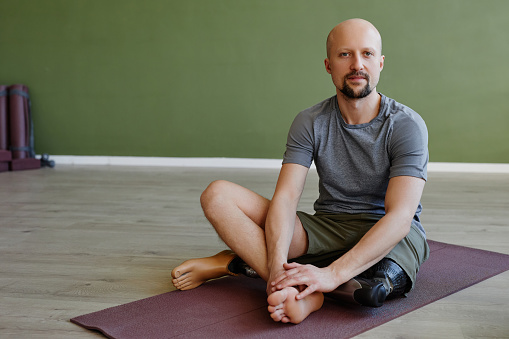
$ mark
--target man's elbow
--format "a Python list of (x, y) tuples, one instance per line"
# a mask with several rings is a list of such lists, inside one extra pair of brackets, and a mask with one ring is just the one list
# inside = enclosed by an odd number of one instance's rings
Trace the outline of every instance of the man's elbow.
[(398, 229), (401, 233), (403, 239), (409, 233), (411, 229), (411, 225), (415, 215), (415, 211), (413, 213), (406, 209), (387, 211), (386, 215), (389, 215), (394, 225), (397, 225)]

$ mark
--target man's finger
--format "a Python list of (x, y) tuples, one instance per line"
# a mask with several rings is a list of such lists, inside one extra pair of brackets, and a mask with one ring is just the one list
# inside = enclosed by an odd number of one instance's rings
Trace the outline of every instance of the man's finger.
[(271, 284), (272, 286), (276, 286), (277, 284), (283, 280), (288, 278), (287, 272), (285, 271), (274, 279)]
[(293, 276), (299, 273), (301, 269), (299, 268), (290, 268), (292, 269), (288, 269), (284, 274), (288, 277)]
[(278, 277), (271, 282), (271, 286), (275, 286), (281, 279), (282, 278)]
[(309, 295), (316, 291), (316, 289), (315, 285), (306, 286), (308, 287), (303, 290), (303, 291), (296, 295), (296, 299), (300, 300), (303, 299)]
[(284, 263), (283, 266), (286, 270), (293, 269), (291, 268), (296, 268), (303, 265), (300, 264), (295, 262), (291, 262), (293, 263)]
[(279, 291), (280, 290), (284, 288), (289, 287), (300, 285), (302, 285), (301, 279), (300, 279), (297, 277), (291, 277), (293, 278), (288, 278), (280, 282), (276, 287)]

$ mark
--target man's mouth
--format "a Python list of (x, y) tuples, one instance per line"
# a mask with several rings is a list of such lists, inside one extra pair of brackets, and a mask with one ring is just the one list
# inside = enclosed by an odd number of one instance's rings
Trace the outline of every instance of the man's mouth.
[(352, 75), (347, 77), (349, 78), (347, 79), (355, 81), (363, 80), (367, 80), (367, 76), (359, 75)]
[(356, 73), (352, 73), (348, 75), (347, 74), (347, 79), (356, 81), (361, 80), (366, 80), (368, 79), (368, 75), (360, 72), (354, 72)]

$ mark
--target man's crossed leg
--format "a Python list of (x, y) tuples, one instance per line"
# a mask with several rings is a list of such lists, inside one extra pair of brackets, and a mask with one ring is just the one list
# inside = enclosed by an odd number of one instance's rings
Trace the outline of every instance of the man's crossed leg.
[[(177, 289), (185, 290), (195, 288), (208, 280), (230, 274), (237, 274), (230, 271), (229, 265), (236, 256), (240, 257), (250, 267), (255, 270), (258, 275), (268, 283), (267, 289), (269, 306), (268, 310), (275, 321), (298, 323), (322, 306), (324, 298), (322, 292), (316, 292), (299, 301), (294, 297), (300, 292), (294, 287), (287, 287), (279, 290), (271, 285), (272, 281), (285, 272), (285, 268), (281, 265), (280, 269), (269, 272), (265, 231), (265, 224), (270, 204), (269, 200), (243, 187), (227, 181), (215, 181), (208, 186), (201, 196), (201, 202), (204, 213), (220, 237), (233, 251), (223, 251), (214, 256), (200, 259), (192, 259), (184, 262), (172, 271), (173, 283)], [(295, 225), (288, 255), (289, 259), (304, 255), (307, 250), (307, 235), (298, 217), (295, 215)]]
[[(202, 193), (201, 202), (206, 216), (222, 239), (234, 251), (226, 250), (211, 257), (187, 260), (172, 271), (173, 283), (177, 289), (184, 290), (195, 288), (208, 280), (228, 275), (253, 275), (253, 271), (267, 282), (268, 309), (272, 318), (276, 321), (298, 323), (305, 319), (309, 314), (319, 309), (323, 305), (324, 295), (320, 292), (313, 292), (301, 300), (296, 297), (306, 286), (279, 287), (278, 283), (284, 278), (286, 272), (298, 267), (297, 263), (285, 263), (271, 273), (267, 257), (267, 248), (265, 236), (265, 222), (268, 212), (270, 201), (251, 191), (238, 185), (224, 181), (215, 181)], [(392, 292), (392, 297), (404, 293), (408, 282), (406, 275), (397, 264), (385, 259), (359, 277), (351, 280), (327, 294), (331, 298), (355, 302), (370, 306), (381, 306), (386, 297)], [(299, 218), (295, 216), (295, 226), (287, 259), (297, 258), (307, 253), (308, 237)]]

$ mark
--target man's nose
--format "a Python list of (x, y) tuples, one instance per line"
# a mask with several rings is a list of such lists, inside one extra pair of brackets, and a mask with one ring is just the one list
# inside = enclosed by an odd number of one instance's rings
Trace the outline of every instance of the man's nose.
[(361, 55), (356, 54), (352, 60), (351, 69), (358, 71), (358, 70), (362, 70), (364, 66), (363, 65), (362, 59)]

